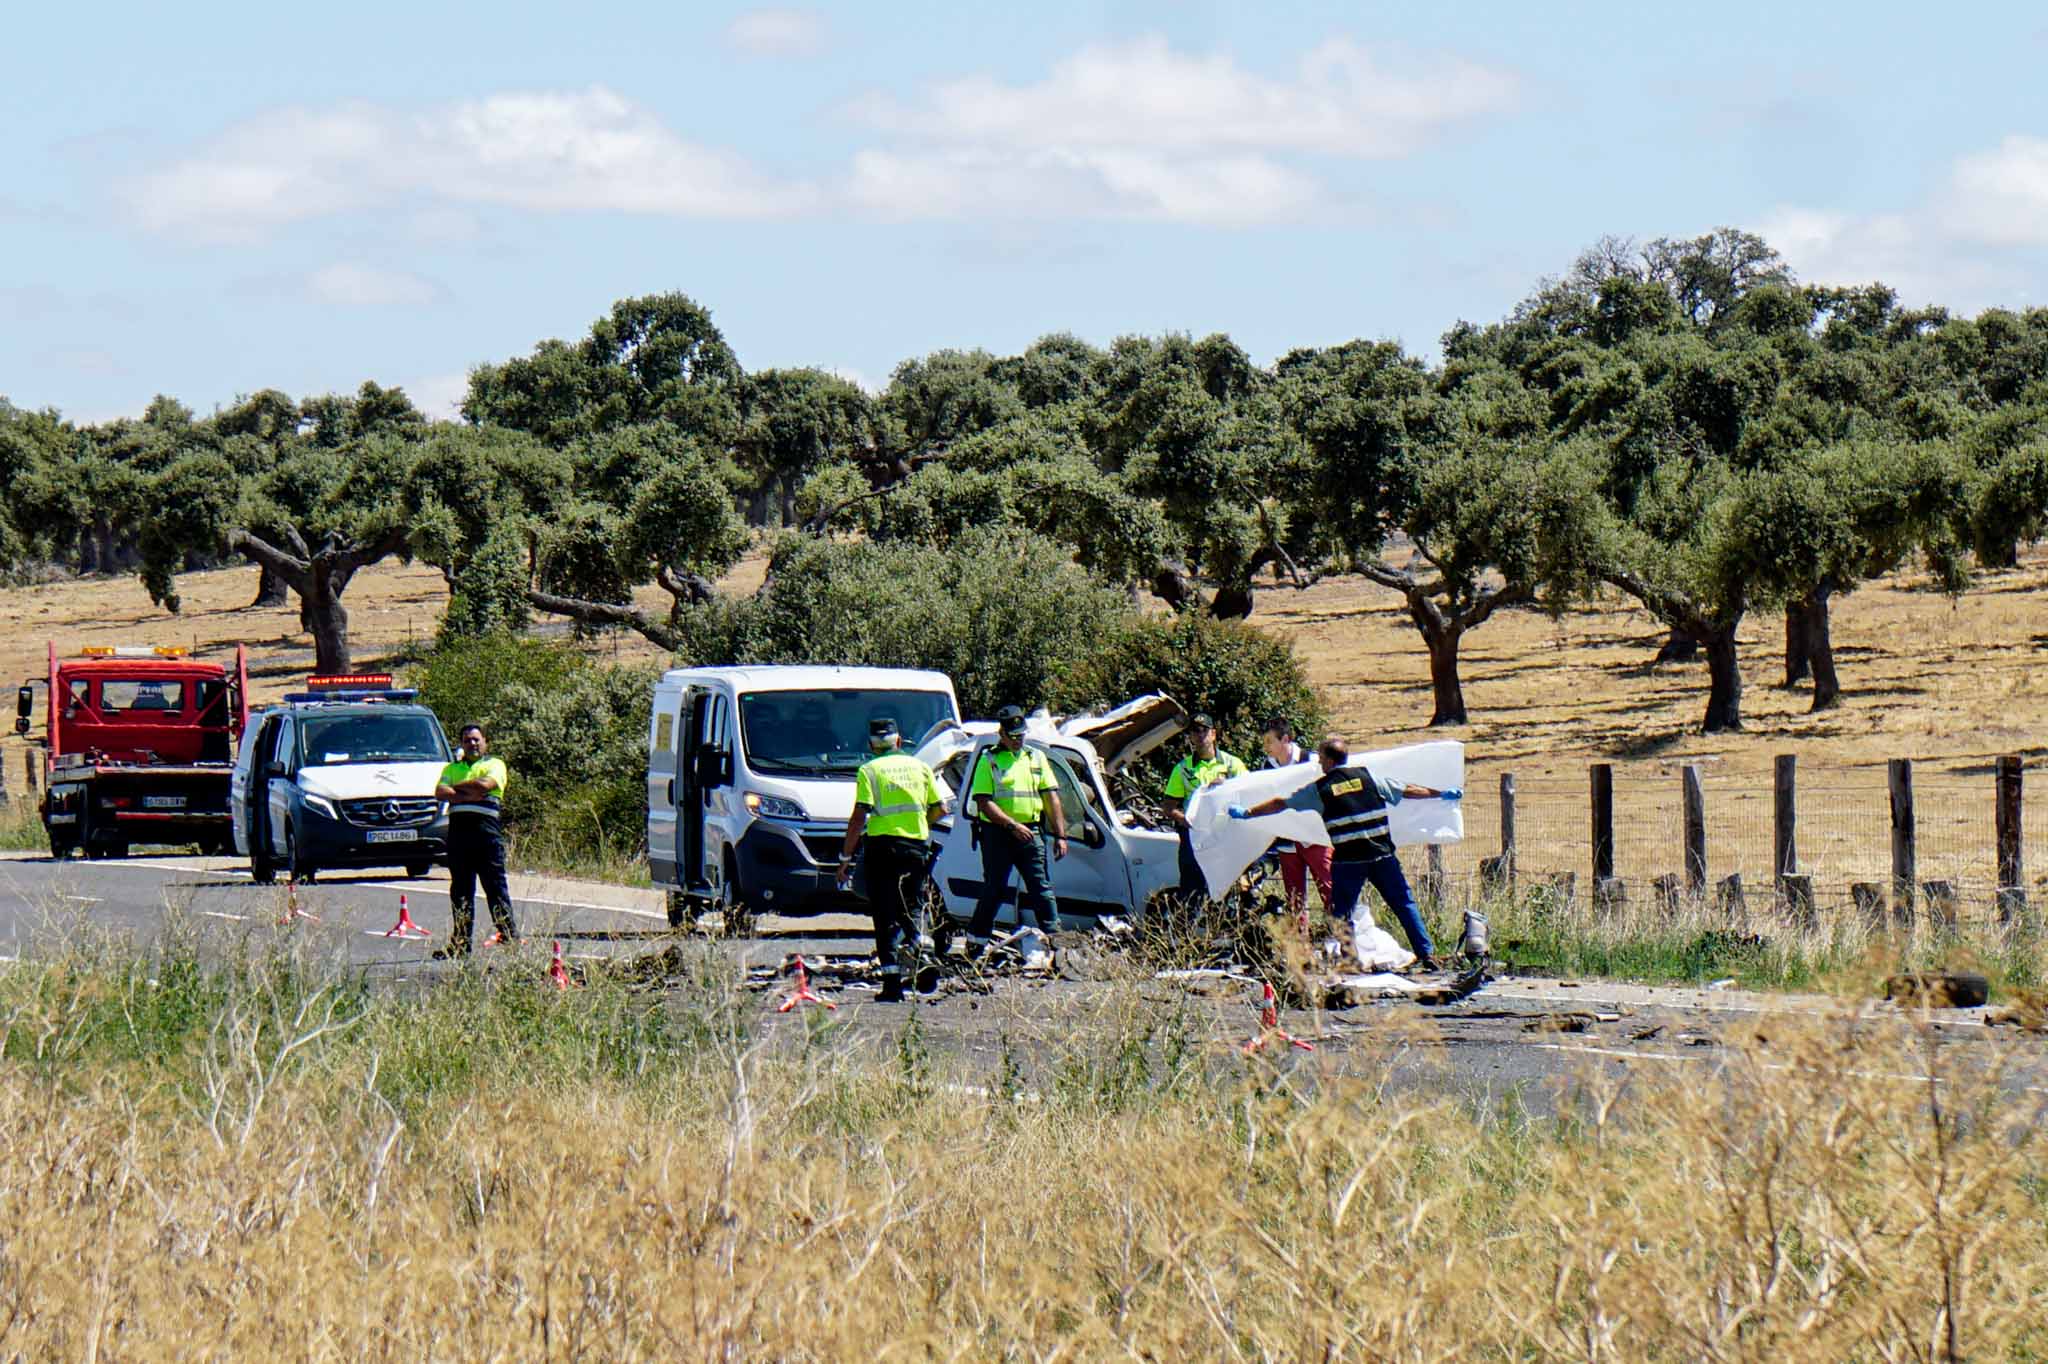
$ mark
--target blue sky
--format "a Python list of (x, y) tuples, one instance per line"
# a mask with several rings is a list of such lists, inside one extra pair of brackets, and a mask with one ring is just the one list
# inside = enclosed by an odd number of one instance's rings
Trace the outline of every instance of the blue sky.
[(1228, 331), (1264, 362), (1291, 346), (1390, 337), (1426, 354), (1456, 319), (1493, 320), (1600, 235), (1693, 235), (1725, 222), (1765, 233), (1806, 280), (1892, 283), (1909, 300), (1976, 309), (2041, 304), (2048, 257), (2048, 11), (2016, 5), (1298, 4), (1282, 7), (1133, 0), (989, 7), (912, 3), (775, 8), (685, 4), (283, 5), (239, 3), (16, 7), (0, 108), (0, 396), (90, 420), (135, 413), (159, 391), (206, 411), (264, 386), (301, 394), (400, 383), (437, 416), (451, 411), (469, 367), (584, 331), (617, 297), (679, 288), (709, 306), (748, 368), (818, 364), (878, 386), (901, 358), (949, 346), (1013, 350), (1054, 329), (1104, 342), (1123, 332)]

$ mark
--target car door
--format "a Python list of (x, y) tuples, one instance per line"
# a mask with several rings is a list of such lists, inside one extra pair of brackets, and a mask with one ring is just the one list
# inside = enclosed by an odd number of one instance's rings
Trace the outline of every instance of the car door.
[(656, 885), (684, 884), (677, 870), (677, 803), (682, 794), (677, 763), (680, 693), (657, 690), (653, 704), (647, 775), (647, 836), (650, 873)]
[(1068, 834), (1069, 852), (1052, 865), (1052, 879), (1062, 918), (1093, 918), (1105, 915), (1129, 915), (1132, 911), (1129, 873), (1122, 848), (1110, 834), (1107, 799), (1084, 755), (1075, 749), (1047, 745), (1045, 752), (1056, 776)]
[[(266, 839), (272, 856), (282, 856), (285, 850), (284, 831), (291, 819), (296, 773), (296, 723), (292, 716), (278, 718), (275, 737), (269, 753), (259, 753), (260, 770), (264, 775), (266, 795)], [(273, 767), (282, 767), (282, 774), (273, 774)]]

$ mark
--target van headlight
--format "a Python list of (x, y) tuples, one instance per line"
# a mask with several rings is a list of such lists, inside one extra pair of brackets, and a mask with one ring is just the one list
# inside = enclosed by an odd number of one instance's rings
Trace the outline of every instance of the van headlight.
[(790, 820), (803, 820), (808, 817), (802, 806), (793, 800), (777, 796), (748, 792), (743, 798), (746, 809), (752, 814), (765, 817)]
[(331, 819), (340, 819), (338, 811), (332, 801), (323, 796), (310, 793), (302, 793), (302, 802), (304, 806)]

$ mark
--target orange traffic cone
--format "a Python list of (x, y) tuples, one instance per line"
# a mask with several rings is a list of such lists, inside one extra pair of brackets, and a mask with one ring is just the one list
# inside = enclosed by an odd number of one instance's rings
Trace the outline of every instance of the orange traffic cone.
[(548, 974), (549, 978), (557, 989), (565, 991), (571, 989), (576, 983), (569, 974), (563, 957), (561, 943), (556, 939), (552, 944), (552, 951)]
[(829, 1011), (837, 1011), (837, 1004), (818, 995), (811, 987), (803, 958), (800, 954), (795, 957), (795, 970), (796, 984), (794, 990), (778, 1004), (776, 1012), (785, 1013), (805, 1003), (819, 1004)]
[(1280, 1026), (1277, 1009), (1277, 997), (1271, 982), (1263, 982), (1259, 1011), (1261, 1032), (1243, 1045), (1241, 1051), (1247, 1055), (1259, 1052), (1272, 1040), (1284, 1040), (1293, 1047), (1306, 1051), (1314, 1051), (1313, 1044), (1295, 1037)]
[(410, 918), (407, 895), (401, 893), (399, 900), (399, 915), (396, 925), (380, 934), (373, 930), (369, 930), (369, 935), (383, 937), (388, 939), (417, 940), (426, 939), (432, 936), (430, 931), (419, 925)]
[(300, 905), (297, 895), (295, 878), (288, 878), (286, 907), (284, 912), (276, 922), (281, 926), (288, 925), (300, 921), (320, 922), (318, 917), (303, 909)]

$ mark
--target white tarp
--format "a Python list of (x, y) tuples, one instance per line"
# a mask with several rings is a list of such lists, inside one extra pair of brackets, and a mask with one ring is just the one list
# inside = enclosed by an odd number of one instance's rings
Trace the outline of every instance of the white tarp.
[[(1245, 776), (1215, 783), (1195, 793), (1187, 805), (1193, 851), (1213, 896), (1219, 896), (1277, 839), (1329, 846), (1330, 839), (1319, 813), (1289, 810), (1245, 821), (1229, 820), (1227, 810), (1234, 805), (1253, 806), (1277, 796), (1288, 797), (1320, 777), (1320, 765), (1312, 759), (1286, 768), (1254, 770)], [(1463, 744), (1453, 741), (1438, 741), (1350, 756), (1349, 765), (1364, 765), (1378, 778), (1438, 789), (1463, 789)], [(1388, 811), (1392, 841), (1398, 846), (1461, 841), (1463, 834), (1461, 804), (1433, 798), (1405, 800)]]

